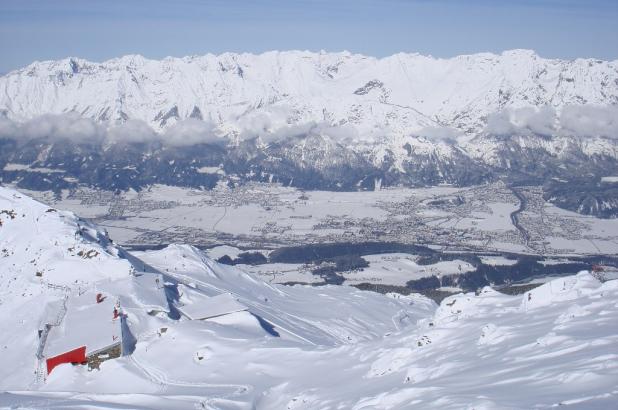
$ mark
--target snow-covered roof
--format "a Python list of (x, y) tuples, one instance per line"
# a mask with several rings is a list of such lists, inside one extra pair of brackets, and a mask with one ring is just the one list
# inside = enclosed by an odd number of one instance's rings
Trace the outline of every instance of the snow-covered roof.
[(248, 308), (236, 300), (233, 295), (226, 293), (210, 297), (198, 292), (192, 290), (191, 288), (185, 287), (182, 294), (181, 299), (182, 306), (177, 309), (189, 319), (196, 320), (206, 319), (246, 310)]
[(70, 297), (66, 304), (66, 315), (59, 326), (53, 326), (50, 331), (46, 343), (44, 353), (46, 357), (53, 357), (86, 345), (87, 355), (120, 342), (121, 338), (121, 324), (119, 318), (113, 320), (113, 313), (116, 300), (108, 296), (100, 303), (96, 303), (96, 292), (87, 292), (79, 296)]
[(169, 306), (165, 292), (164, 280), (161, 274), (149, 272), (147, 273), (139, 273), (134, 276), (107, 282), (102, 281), (97, 284), (97, 289), (102, 292), (117, 295), (120, 300), (123, 309), (132, 308), (141, 308), (147, 311), (161, 311), (165, 312), (169, 311)]

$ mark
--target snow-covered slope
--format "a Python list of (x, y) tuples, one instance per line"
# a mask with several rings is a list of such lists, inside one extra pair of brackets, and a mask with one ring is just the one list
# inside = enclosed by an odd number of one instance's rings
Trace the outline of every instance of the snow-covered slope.
[[(205, 303), (214, 296), (228, 294), (248, 310), (209, 321), (217, 328), (218, 324), (231, 324), (231, 332), (238, 331), (242, 337), (275, 338), (283, 343), (308, 347), (336, 346), (374, 339), (409, 326), (433, 310), (434, 303), (423, 297), (391, 297), (340, 287), (321, 288), (319, 292), (306, 287), (274, 287), (232, 267), (221, 265), (209, 259), (194, 247), (175, 245), (157, 252), (130, 254), (115, 246), (103, 231), (69, 213), (52, 209), (13, 190), (0, 187), (0, 286), (0, 320), (8, 331), (0, 334), (3, 357), (0, 376), (0, 389), (20, 389), (28, 387), (40, 387), (41, 377), (36, 371), (41, 360), (37, 360), (37, 351), (45, 356), (51, 348), (36, 335), (46, 324), (61, 327), (64, 335), (69, 329), (89, 328), (93, 323), (65, 325), (64, 318), (73, 316), (72, 305), (83, 311), (77, 301), (90, 293), (100, 293), (110, 300), (117, 300), (127, 318), (130, 336), (124, 350), (139, 352), (157, 337), (162, 327), (169, 328), (181, 324), (179, 313), (187, 303)], [(143, 371), (139, 364), (131, 362), (129, 371)], [(334, 311), (348, 312), (342, 315), (334, 315)], [(200, 331), (208, 330), (193, 324)], [(74, 335), (66, 335), (73, 339), (80, 339)]]
[(15, 191), (0, 187), (0, 320), (4, 329), (1, 333), (2, 363), (0, 370), (1, 388), (21, 386), (26, 387), (35, 380), (34, 371), (37, 367), (36, 353), (39, 346), (37, 332), (46, 321), (51, 323), (62, 318), (63, 310), (54, 308), (68, 294), (92, 290), (96, 284), (102, 281), (119, 280), (130, 277), (132, 266), (127, 260), (119, 257), (119, 250), (111, 244), (105, 232), (78, 218), (74, 214), (50, 208)]
[[(181, 293), (197, 289), (209, 297), (229, 292), (242, 304), (248, 307), (249, 311), (270, 323), (281, 338), (302, 342), (315, 346), (333, 346), (378, 338), (389, 332), (408, 326), (433, 309), (433, 303), (423, 297), (395, 298), (386, 299), (381, 295), (357, 291), (344, 287), (328, 287), (322, 292), (308, 292), (305, 286), (284, 287), (271, 285), (233, 267), (216, 263), (194, 247), (183, 245), (172, 245), (160, 251), (138, 252), (134, 254), (148, 265), (179, 281)], [(333, 315), (333, 311), (348, 312), (344, 315)], [(178, 303), (183, 304), (183, 296)], [(307, 302), (314, 306), (308, 308)]]
[(442, 59), (416, 54), (397, 54), (380, 59), (349, 53), (317, 53), (297, 51), (269, 52), (260, 55), (231, 53), (152, 60), (132, 55), (97, 63), (75, 58), (34, 63), (0, 78), (0, 109), (10, 118), (20, 121), (49, 113), (76, 112), (82, 116), (100, 121), (144, 120), (156, 129), (168, 127), (181, 119), (196, 118), (211, 121), (227, 132), (251, 131), (258, 133), (297, 124), (325, 121), (330, 124), (351, 124), (363, 134), (382, 134), (385, 128), (396, 133), (443, 125), (467, 131), (480, 129), (489, 114), (505, 108), (546, 105), (559, 108), (571, 104), (618, 105), (618, 63), (588, 59), (570, 61), (545, 59), (528, 50), (511, 50), (498, 55), (486, 53)]
[[(618, 280), (602, 283), (588, 273), (557, 279), (517, 297), (501, 294), (488, 287), (477, 293), (453, 295), (438, 305), (421, 296), (380, 295), (342, 286), (271, 286), (235, 268), (218, 265), (195, 248), (177, 245), (158, 251), (129, 254), (110, 243), (103, 232), (67, 213), (52, 210), (12, 190), (0, 188), (0, 235), (0, 246), (7, 249), (0, 259), (1, 280), (0, 315), (4, 331), (0, 333), (0, 407), (24, 408), (291, 409), (509, 408), (522, 409), (568, 406), (575, 408), (611, 408), (618, 398), (618, 332), (614, 325), (618, 319)], [(84, 287), (119, 299), (126, 321), (123, 357), (103, 362), (98, 370), (89, 371), (85, 366), (58, 365), (45, 381), (36, 379), (36, 333), (40, 320), (47, 320), (54, 301), (66, 300), (69, 310), (84, 294)], [(220, 293), (248, 309), (204, 320), (193, 320), (177, 315), (184, 305), (206, 303)], [(63, 250), (73, 246), (78, 254)], [(37, 269), (44, 269), (43, 276), (36, 276)]]

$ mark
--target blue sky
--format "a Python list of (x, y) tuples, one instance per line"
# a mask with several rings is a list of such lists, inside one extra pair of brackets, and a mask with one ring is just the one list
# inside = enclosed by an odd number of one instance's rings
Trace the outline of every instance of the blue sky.
[(153, 58), (234, 51), (261, 52), (274, 49), (300, 49), (336, 51), (347, 50), (380, 57), (398, 52), (417, 52), (442, 57), (485, 51), (500, 52), (506, 49), (519, 48), (535, 49), (541, 56), (562, 58), (591, 57), (614, 60), (618, 58), (618, 0), (344, 0), (338, 1), (258, 0), (0, 0), (0, 72), (6, 72), (34, 61), (75, 56), (98, 61), (126, 54), (138, 53)]

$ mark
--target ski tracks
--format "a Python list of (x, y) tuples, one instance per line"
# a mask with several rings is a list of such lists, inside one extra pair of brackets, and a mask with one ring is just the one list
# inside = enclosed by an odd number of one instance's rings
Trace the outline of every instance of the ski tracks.
[(201, 389), (200, 395), (204, 395), (203, 389), (212, 389), (213, 391), (224, 391), (228, 389), (229, 393), (211, 395), (208, 399), (231, 399), (248, 393), (252, 391), (253, 387), (249, 385), (223, 384), (218, 384), (199, 382), (193, 382), (177, 380), (169, 378), (167, 374), (163, 371), (154, 367), (145, 365), (141, 362), (131, 355), (128, 360), (142, 373), (146, 376), (148, 380), (159, 386), (157, 393), (161, 393), (168, 392), (169, 387), (176, 387)]

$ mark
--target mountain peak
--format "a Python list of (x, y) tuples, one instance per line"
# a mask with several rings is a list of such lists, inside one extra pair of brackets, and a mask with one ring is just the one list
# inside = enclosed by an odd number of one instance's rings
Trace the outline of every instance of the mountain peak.
[(512, 49), (510, 50), (506, 50), (501, 53), (500, 56), (507, 57), (515, 57), (536, 58), (541, 58), (536, 52), (536, 51), (529, 49)]

